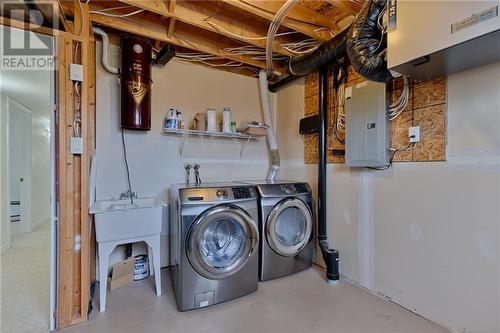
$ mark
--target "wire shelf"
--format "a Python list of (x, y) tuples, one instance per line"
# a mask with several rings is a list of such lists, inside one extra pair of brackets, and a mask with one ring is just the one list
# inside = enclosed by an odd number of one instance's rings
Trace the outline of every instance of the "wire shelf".
[(185, 129), (177, 129), (165, 128), (164, 131), (165, 134), (183, 135), (198, 136), (210, 137), (223, 138), (231, 138), (247, 140), (253, 140), (261, 138), (262, 136), (251, 135), (239, 133), (212, 132), (206, 131), (195, 130)]
[(180, 136), (183, 138), (179, 144), (179, 154), (182, 156), (186, 139), (187, 136), (200, 137), (203, 139), (204, 137), (213, 138), (217, 138), (238, 139), (242, 141), (240, 153), (241, 158), (249, 141), (259, 139), (263, 137), (263, 136), (243, 134), (241, 133), (235, 133), (213, 132), (196, 130), (184, 129), (177, 129), (165, 128), (163, 133), (166, 135), (168, 134)]

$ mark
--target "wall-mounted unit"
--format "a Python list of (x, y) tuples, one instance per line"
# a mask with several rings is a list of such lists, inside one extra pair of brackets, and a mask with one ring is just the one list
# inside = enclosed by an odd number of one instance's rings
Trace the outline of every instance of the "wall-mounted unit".
[(345, 104), (346, 120), (346, 165), (353, 167), (384, 167), (389, 163), (388, 158), (388, 133), (387, 128), (388, 122), (386, 104), (387, 106), (386, 88), (386, 84), (368, 81), (346, 89), (346, 100)]
[(442, 1), (388, 0), (388, 11), (389, 15), (388, 24), (388, 68), (419, 80), (426, 80), (441, 76), (455, 73), (472, 68), (500, 61), (500, 20), (499, 13), (500, 1), (469, 0), (465, 1)]

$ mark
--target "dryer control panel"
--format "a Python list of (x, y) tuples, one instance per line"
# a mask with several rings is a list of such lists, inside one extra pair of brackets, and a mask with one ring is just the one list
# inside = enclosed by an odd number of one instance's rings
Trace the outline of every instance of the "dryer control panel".
[(261, 185), (257, 186), (262, 197), (284, 197), (302, 195), (310, 195), (311, 191), (310, 186), (306, 183), (282, 183), (280, 184), (269, 184)]

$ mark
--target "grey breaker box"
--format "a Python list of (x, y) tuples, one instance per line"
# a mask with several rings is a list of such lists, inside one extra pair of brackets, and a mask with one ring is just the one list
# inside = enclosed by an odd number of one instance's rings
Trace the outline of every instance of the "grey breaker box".
[(347, 88), (345, 93), (346, 99), (345, 103), (346, 123), (346, 165), (353, 167), (383, 167), (389, 164), (388, 143), (388, 120), (386, 108), (387, 99), (386, 94), (386, 87), (384, 83), (366, 81), (355, 86)]

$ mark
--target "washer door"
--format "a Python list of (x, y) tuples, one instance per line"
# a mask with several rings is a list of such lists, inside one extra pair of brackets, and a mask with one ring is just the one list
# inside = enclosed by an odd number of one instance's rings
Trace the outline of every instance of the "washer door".
[(312, 215), (310, 209), (302, 200), (295, 198), (288, 198), (278, 203), (270, 212), (266, 224), (266, 235), (269, 246), (277, 253), (283, 256), (294, 256), (304, 249), (311, 237), (312, 231)]
[(259, 239), (258, 230), (256, 223), (248, 214), (238, 207), (230, 205), (220, 205), (207, 210), (198, 217), (192, 224), (188, 235), (187, 244), (187, 256), (192, 266), (197, 273), (209, 279), (223, 279), (237, 272), (243, 268), (251, 255), (256, 251)]

